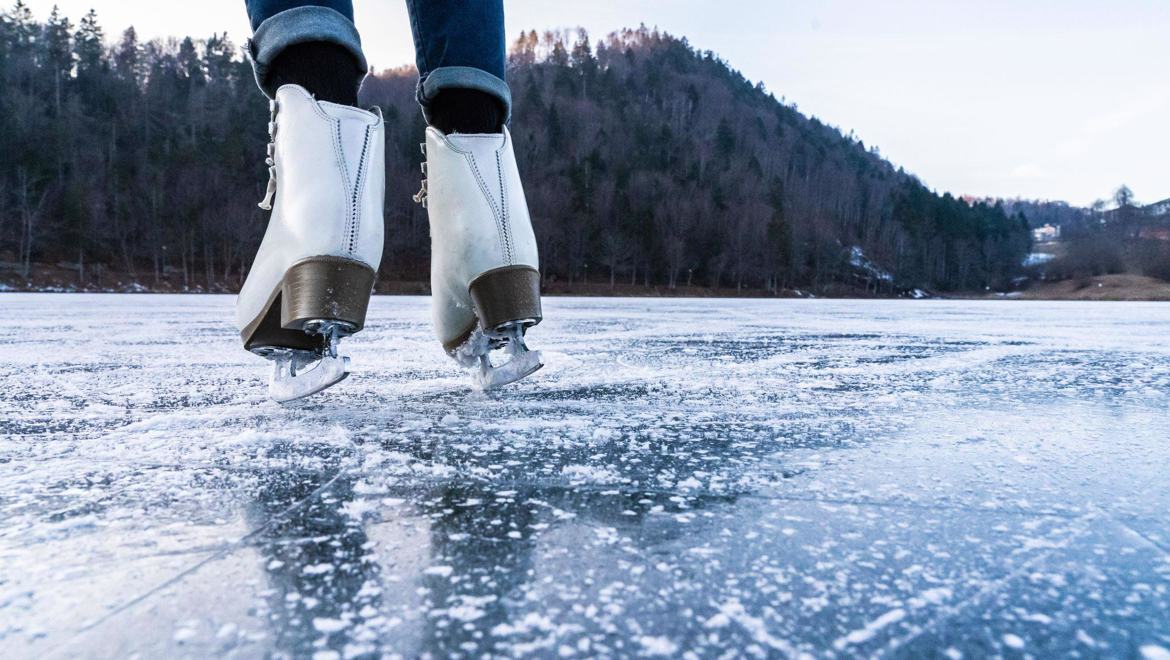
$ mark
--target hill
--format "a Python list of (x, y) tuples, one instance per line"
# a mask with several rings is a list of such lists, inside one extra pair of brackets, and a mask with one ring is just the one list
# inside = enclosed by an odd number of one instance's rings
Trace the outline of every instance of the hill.
[[(508, 73), (515, 99), (513, 131), (541, 249), (545, 283), (556, 288), (600, 281), (667, 290), (689, 286), (769, 292), (798, 288), (819, 291), (862, 286), (883, 293), (912, 288), (959, 290), (998, 286), (1015, 274), (1029, 245), (1025, 221), (992, 204), (966, 202), (935, 193), (855, 138), (779, 101), (761, 85), (751, 83), (712, 52), (695, 50), (686, 40), (643, 27), (610, 35), (594, 47), (585, 33), (524, 33), (512, 47)], [(236, 49), (224, 36), (140, 43), (131, 28), (110, 48), (92, 11), (75, 27), (56, 12), (43, 26), (19, 3), (0, 22), (0, 149), (8, 156), (0, 164), (0, 261), (9, 264), (9, 287), (38, 271), (34, 264), (62, 264), (82, 286), (118, 279), (149, 287), (230, 291), (241, 282), (267, 221), (254, 204), (263, 196), (266, 107)], [(379, 278), (384, 282), (426, 282), (429, 238), (425, 212), (409, 200), (418, 185), (422, 118), (413, 103), (413, 66), (372, 75), (363, 86), (362, 100), (382, 107), (387, 119), (387, 255)]]
[[(852, 247), (859, 247), (903, 286), (942, 289), (981, 288), (1011, 275), (1028, 247), (1023, 223), (990, 204), (969, 205), (948, 195), (939, 196), (852, 137), (779, 101), (760, 84), (753, 84), (709, 51), (697, 51), (682, 39), (643, 27), (612, 34), (593, 47), (587, 34), (524, 33), (513, 45), (508, 72), (515, 103), (513, 127), (547, 277), (570, 281), (594, 278), (648, 284), (820, 289), (830, 283), (867, 277), (849, 264)], [(405, 174), (417, 172), (417, 134), (422, 127), (413, 104), (414, 69), (389, 70), (366, 80), (362, 98), (387, 108), (388, 116), (409, 120), (390, 127)], [(395, 250), (404, 257), (422, 252), (428, 238), (411, 205), (402, 180), (390, 176), (389, 222), (414, 229)]]

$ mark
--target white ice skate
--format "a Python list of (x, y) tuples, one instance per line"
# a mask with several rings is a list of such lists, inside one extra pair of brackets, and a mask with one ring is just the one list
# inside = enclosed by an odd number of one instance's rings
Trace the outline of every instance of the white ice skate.
[(380, 115), (344, 105), (316, 101), (304, 88), (287, 84), (277, 90), (269, 126), (272, 142), (268, 147), (269, 185), (261, 207), (272, 211), (262, 244), (237, 300), (236, 319), (246, 349), (275, 361), (269, 392), (274, 401), (285, 402), (311, 395), (343, 380), (349, 373), (349, 359), (337, 353), (339, 340), (362, 329), (383, 246), (384, 153), (383, 123)]
[[(475, 370), (474, 382), (484, 390), (522, 379), (543, 366), (539, 352), (529, 351), (523, 342), (526, 329), (542, 321), (537, 247), (514, 156), (511, 137), (506, 128), (498, 134), (445, 134), (432, 127), (426, 129), (423, 188), (414, 199), (428, 208), (432, 245), (432, 313), (437, 337), (449, 355), (461, 365)], [(497, 348), (511, 356), (505, 363), (494, 366), (488, 355)]]

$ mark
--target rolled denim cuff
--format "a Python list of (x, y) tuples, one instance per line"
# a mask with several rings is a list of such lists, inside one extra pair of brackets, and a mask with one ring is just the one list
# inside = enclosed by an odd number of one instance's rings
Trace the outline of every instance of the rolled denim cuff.
[(267, 81), (269, 67), (282, 50), (294, 44), (309, 42), (326, 42), (338, 44), (346, 49), (354, 56), (358, 78), (367, 73), (368, 65), (361, 48), (360, 37), (354, 24), (342, 14), (331, 8), (316, 6), (302, 6), (280, 12), (264, 20), (256, 30), (247, 47), (257, 83), (261, 90), (270, 98), (274, 98), (275, 90), (270, 88)]
[(505, 81), (492, 74), (477, 68), (464, 66), (448, 66), (435, 69), (424, 78), (420, 78), (417, 91), (417, 100), (422, 108), (425, 119), (429, 124), (431, 120), (429, 106), (441, 90), (454, 88), (480, 91), (495, 97), (500, 103), (504, 111), (504, 123), (510, 119), (512, 104), (510, 91)]

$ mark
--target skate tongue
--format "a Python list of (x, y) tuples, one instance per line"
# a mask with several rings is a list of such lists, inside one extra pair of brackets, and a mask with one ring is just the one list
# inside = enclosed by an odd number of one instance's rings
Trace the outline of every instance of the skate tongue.
[(288, 350), (277, 354), (274, 359), (274, 368), (269, 385), (269, 397), (279, 403), (287, 403), (319, 392), (345, 379), (350, 374), (349, 357), (344, 355), (336, 356), (326, 355), (322, 357), (310, 351)]
[(512, 383), (524, 378), (544, 366), (540, 351), (525, 351), (514, 354), (512, 358), (504, 364), (497, 366), (493, 366), (486, 362), (486, 355), (479, 371), (475, 372), (474, 379), (476, 386), (485, 391)]

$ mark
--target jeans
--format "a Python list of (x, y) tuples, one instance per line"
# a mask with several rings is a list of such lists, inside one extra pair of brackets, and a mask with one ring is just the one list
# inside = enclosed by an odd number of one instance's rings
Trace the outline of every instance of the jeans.
[[(471, 89), (490, 94), (502, 104), (506, 120), (511, 111), (511, 94), (505, 82), (505, 54), (503, 0), (406, 0), (410, 18), (419, 74), (417, 98), (429, 122), (428, 107), (441, 90), (451, 88)], [(259, 86), (270, 98), (276, 92), (266, 84), (268, 66), (285, 47), (298, 43), (320, 41), (335, 43), (349, 50), (354, 57), (358, 76), (363, 75), (368, 67), (354, 22), (352, 0), (245, 0), (253, 32), (248, 48)]]

